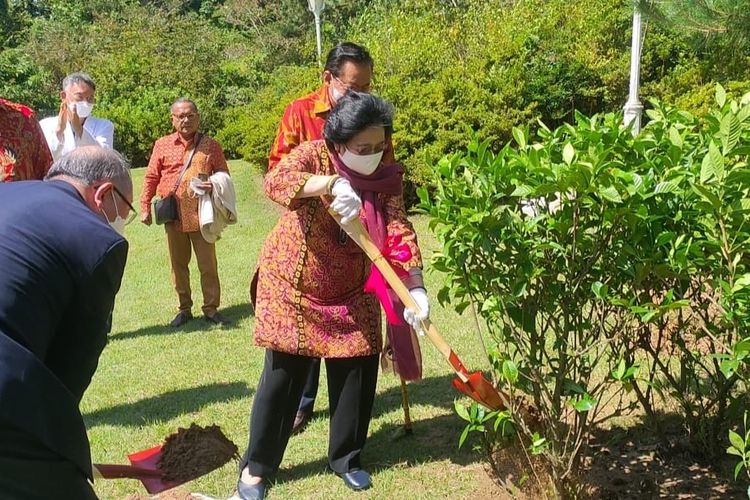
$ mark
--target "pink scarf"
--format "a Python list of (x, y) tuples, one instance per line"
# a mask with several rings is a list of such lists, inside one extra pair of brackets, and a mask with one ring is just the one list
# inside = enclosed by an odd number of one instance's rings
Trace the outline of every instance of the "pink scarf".
[[(406, 262), (412, 258), (411, 251), (407, 245), (402, 243), (400, 237), (388, 237), (383, 208), (378, 193), (397, 196), (402, 194), (404, 168), (400, 164), (380, 165), (374, 173), (368, 176), (355, 172), (347, 167), (333, 148), (329, 148), (330, 157), (337, 173), (344, 178), (360, 193), (365, 214), (365, 226), (370, 237), (388, 261)], [(365, 285), (365, 292), (375, 294), (384, 310), (387, 322), (388, 343), (385, 349), (386, 356), (391, 356), (395, 371), (405, 380), (421, 380), (421, 357), (418, 344), (408, 325), (403, 322), (402, 318), (404, 307), (400, 300), (392, 291), (376, 266), (372, 263), (370, 275)], [(402, 277), (407, 274), (401, 267), (393, 268)]]

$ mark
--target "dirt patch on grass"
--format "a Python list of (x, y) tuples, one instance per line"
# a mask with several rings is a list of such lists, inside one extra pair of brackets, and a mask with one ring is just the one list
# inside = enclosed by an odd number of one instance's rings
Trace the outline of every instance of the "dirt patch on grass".
[[(718, 463), (709, 465), (699, 463), (687, 453), (687, 446), (671, 446), (668, 450), (656, 443), (648, 436), (619, 432), (619, 438), (612, 439), (612, 432), (607, 432), (600, 434), (600, 440), (609, 444), (592, 444), (592, 453), (586, 462), (582, 477), (585, 487), (583, 498), (602, 500), (658, 499), (701, 500), (744, 498), (743, 483), (731, 481), (734, 462), (730, 456)], [(493, 496), (479, 498), (534, 500), (546, 498), (556, 498), (551, 477), (544, 469), (544, 464), (536, 457), (526, 457), (519, 445), (515, 444), (494, 454), (495, 467), (486, 466), (486, 478), (496, 489), (486, 488)], [(529, 465), (529, 458), (535, 464), (536, 476)]]
[(705, 500), (714, 499), (742, 498), (741, 482), (737, 483), (731, 480), (731, 457), (710, 466), (698, 463), (685, 451), (686, 447), (676, 446), (666, 450), (660, 445), (628, 440), (616, 446), (601, 446), (588, 461), (588, 469), (585, 479), (588, 484), (587, 493), (588, 498), (607, 499), (624, 499), (639, 498), (643, 500), (660, 498)]

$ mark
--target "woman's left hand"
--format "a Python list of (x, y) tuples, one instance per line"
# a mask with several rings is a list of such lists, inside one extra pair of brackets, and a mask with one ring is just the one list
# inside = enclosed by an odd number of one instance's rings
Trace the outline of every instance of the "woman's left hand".
[(427, 319), (429, 315), (429, 303), (427, 294), (425, 288), (414, 288), (409, 291), (412, 298), (420, 310), (418, 311), (405, 307), (403, 316), (405, 321), (417, 332), (421, 332), (422, 330), (421, 322)]

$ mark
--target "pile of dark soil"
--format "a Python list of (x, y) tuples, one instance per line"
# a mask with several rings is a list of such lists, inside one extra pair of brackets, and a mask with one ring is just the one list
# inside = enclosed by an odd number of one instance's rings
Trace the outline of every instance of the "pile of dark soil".
[(162, 455), (157, 465), (160, 470), (164, 473), (163, 480), (167, 481), (182, 482), (189, 481), (209, 472), (227, 463), (233, 458), (239, 459), (237, 446), (225, 436), (219, 427), (215, 425), (202, 427), (194, 423), (188, 428), (179, 428), (177, 432), (167, 437), (162, 448)]

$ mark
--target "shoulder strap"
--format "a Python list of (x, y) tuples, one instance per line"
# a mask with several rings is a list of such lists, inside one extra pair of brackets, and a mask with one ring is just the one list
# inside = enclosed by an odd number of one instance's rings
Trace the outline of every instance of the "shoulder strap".
[(192, 162), (193, 157), (202, 139), (202, 134), (196, 134), (197, 138), (194, 146), (191, 151), (175, 184), (170, 194), (174, 194), (177, 190), (182, 179), (187, 170), (190, 166)]

